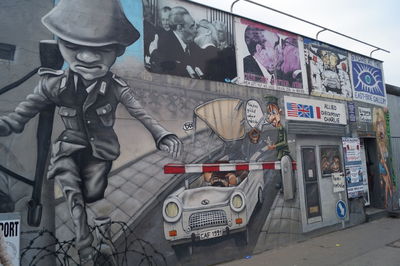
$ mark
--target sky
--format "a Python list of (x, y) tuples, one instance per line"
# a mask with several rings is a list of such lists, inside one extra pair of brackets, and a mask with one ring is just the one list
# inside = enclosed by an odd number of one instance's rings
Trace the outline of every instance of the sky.
[[(383, 51), (377, 51), (372, 54), (372, 58), (383, 61), (384, 81), (388, 84), (400, 86), (400, 71), (399, 67), (400, 59), (400, 0), (382, 0), (378, 1), (368, 0), (337, 0), (333, 1), (321, 0), (251, 0), (289, 14), (357, 39), (377, 47), (390, 51), (390, 54)], [(316, 38), (317, 32), (321, 29), (245, 1), (241, 0), (234, 5), (233, 13), (239, 15), (293, 32), (307, 37)], [(367, 56), (372, 52), (375, 48), (353, 41), (330, 32), (326, 31), (319, 34), (318, 40)], [(233, 0), (188, 0), (229, 12)]]

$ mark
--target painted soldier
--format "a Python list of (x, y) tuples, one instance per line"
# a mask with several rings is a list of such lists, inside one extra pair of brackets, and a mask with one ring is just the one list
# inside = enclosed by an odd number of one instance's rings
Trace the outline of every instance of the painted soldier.
[(277, 160), (281, 160), (284, 155), (288, 155), (290, 153), (288, 147), (286, 131), (281, 123), (281, 112), (282, 112), (278, 105), (278, 100), (276, 97), (272, 96), (266, 96), (265, 98), (267, 102), (267, 122), (277, 129), (278, 131), (278, 139), (276, 143), (268, 146), (269, 151), (270, 150), (276, 150), (277, 152)]
[(93, 237), (89, 230), (85, 205), (102, 199), (108, 183), (107, 177), (113, 162), (120, 154), (120, 145), (113, 129), (116, 109), (119, 103), (125, 106), (130, 115), (139, 120), (153, 136), (158, 149), (168, 151), (174, 158), (180, 155), (182, 144), (177, 136), (167, 131), (143, 109), (139, 102), (134, 98), (132, 90), (125, 81), (109, 71), (117, 57), (122, 55), (127, 47), (136, 41), (141, 36), (124, 14), (118, 0), (61, 0), (59, 4), (42, 18), (42, 23), (54, 34), (58, 37), (58, 45), (63, 58), (69, 66), (66, 70), (39, 69), (40, 80), (33, 93), (17, 106), (14, 112), (0, 117), (0, 137), (22, 132), (26, 123), (43, 109), (50, 105), (56, 105), (66, 128), (54, 143), (48, 174), (49, 179), (55, 178), (60, 186), (67, 201), (75, 230), (76, 244), (82, 264), (92, 261), (92, 245)]

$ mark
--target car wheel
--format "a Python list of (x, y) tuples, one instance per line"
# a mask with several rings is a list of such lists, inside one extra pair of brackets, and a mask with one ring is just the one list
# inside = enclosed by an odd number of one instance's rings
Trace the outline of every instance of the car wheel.
[(261, 187), (258, 189), (258, 201), (257, 203), (260, 208), (263, 203), (264, 199), (263, 191)]
[(175, 245), (171, 247), (175, 250), (175, 254), (177, 257), (178, 258), (191, 257), (193, 253), (193, 245), (191, 244), (182, 244), (180, 245)]
[(236, 246), (241, 247), (247, 246), (249, 242), (249, 237), (248, 228), (246, 227), (245, 231), (238, 233), (234, 236)]

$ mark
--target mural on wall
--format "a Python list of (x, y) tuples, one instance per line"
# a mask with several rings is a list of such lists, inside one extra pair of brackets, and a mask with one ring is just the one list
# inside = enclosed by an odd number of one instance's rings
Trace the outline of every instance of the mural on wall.
[(354, 100), (360, 101), (368, 103), (382, 106), (386, 106), (387, 104), (386, 92), (384, 82), (382, 66), (382, 62), (358, 55), (352, 54), (350, 55), (351, 61), (351, 68), (352, 78), (354, 86), (353, 95)]
[[(234, 236), (236, 245), (247, 246), (253, 237), (259, 237), (259, 228), (254, 230), (254, 219), (263, 219), (259, 207), (263, 206), (265, 193), (271, 191), (274, 178), (271, 170), (275, 170), (275, 161), (289, 155), (286, 133), (281, 121), (281, 110), (278, 104), (278, 99), (273, 96), (265, 96), (263, 101), (252, 99), (245, 101), (233, 98), (220, 98), (209, 101), (196, 107), (194, 111), (196, 124), (205, 123), (217, 137), (224, 141), (224, 152), (208, 163), (183, 165), (167, 164), (164, 169), (165, 173), (170, 174), (182, 173), (187, 175), (186, 185), (173, 192), (165, 199), (162, 210), (164, 221), (164, 236), (172, 246), (178, 256), (189, 253), (192, 257), (195, 243), (207, 241), (209, 239), (218, 239), (222, 240), (228, 236)], [(269, 171), (259, 171), (263, 169), (269, 169)], [(246, 119), (248, 124), (242, 123)], [(267, 109), (262, 108), (263, 104)]]
[[(179, 155), (182, 144), (176, 135), (166, 130), (146, 112), (134, 97), (132, 91), (125, 81), (109, 72), (117, 57), (123, 55), (125, 48), (137, 40), (141, 36), (125, 16), (118, 1), (101, 0), (85, 1), (80, 0), (70, 1), (64, 0), (42, 18), (43, 25), (59, 38), (58, 46), (63, 57), (68, 66), (67, 70), (39, 69), (40, 81), (32, 94), (28, 95), (25, 101), (18, 104), (14, 112), (0, 117), (0, 135), (5, 136), (23, 131), (25, 124), (42, 110), (51, 105), (58, 106), (65, 128), (53, 145), (47, 179), (55, 179), (61, 188), (66, 199), (74, 229), (76, 246), (78, 250), (81, 263), (86, 263), (93, 259), (93, 236), (89, 228), (85, 208), (86, 204), (101, 200), (107, 187), (107, 176), (110, 172), (112, 163), (119, 155), (120, 151), (118, 139), (113, 129), (116, 108), (119, 103), (125, 106), (130, 115), (140, 121), (152, 135), (158, 149), (166, 151), (174, 157)], [(78, 17), (83, 9), (89, 24)], [(100, 8), (104, 11), (100, 14), (93, 6)]]
[(305, 57), (307, 68), (310, 92), (311, 95), (333, 98), (351, 100), (352, 98), (352, 86), (350, 76), (350, 71), (348, 57), (348, 53), (344, 50), (327, 45), (317, 41), (306, 38), (304, 38)]
[(307, 94), (307, 82), (303, 52), (303, 45), (302, 38), (297, 35), (261, 24), (241, 18), (235, 18), (235, 41), (237, 49), (236, 52), (238, 75), (240, 84), (277, 90)]
[[(57, 46), (62, 59), (55, 69), (49, 68), (39, 70), (39, 85), (11, 113), (0, 117), (0, 134), (5, 137), (13, 133), (26, 133), (24, 126), (30, 124), (32, 118), (50, 106), (55, 108), (54, 139), (46, 183), (55, 180), (55, 234), (60, 241), (58, 248), (65, 243), (71, 247), (61, 255), (69, 263), (89, 264), (98, 259), (98, 252), (107, 254), (113, 265), (125, 265), (124, 258), (128, 257), (129, 265), (138, 265), (146, 254), (126, 250), (125, 242), (132, 246), (144, 244), (152, 246), (145, 252), (153, 252), (154, 261), (173, 265), (187, 262), (205, 264), (235, 258), (255, 249), (262, 227), (270, 213), (271, 206), (281, 196), (279, 192), (282, 182), (279, 172), (279, 160), (289, 154), (281, 107), (277, 98), (270, 96), (247, 99), (229, 98), (226, 92), (211, 93), (203, 88), (194, 88), (190, 91), (184, 86), (170, 86), (166, 83), (151, 82), (139, 77), (141, 69), (129, 70), (130, 60), (138, 55), (123, 53), (128, 46), (141, 40), (143, 33), (125, 17), (126, 3), (120, 6), (117, 0), (62, 0), (43, 17), (43, 23), (58, 39)], [(186, 164), (215, 164), (201, 172), (170, 176), (162, 172), (162, 167), (171, 162), (180, 162)], [(1, 211), (13, 211), (12, 196), (1, 187)], [(181, 211), (168, 202), (171, 198), (180, 198), (186, 205), (199, 207), (189, 214), (184, 206), (182, 216), (176, 217)], [(219, 50), (233, 49), (233, 37), (220, 34)], [(180, 239), (187, 240), (196, 248), (191, 256), (182, 256), (186, 249), (175, 245)], [(289, 226), (281, 230), (298, 235), (298, 227)], [(163, 2), (149, 1), (151, 8), (164, 6)], [(204, 256), (217, 247), (226, 251)], [(192, 234), (187, 233), (189, 223), (193, 232), (197, 234), (193, 243)], [(76, 18), (83, 12), (87, 18), (84, 22)], [(198, 15), (206, 12), (194, 9), (193, 18)], [(292, 222), (299, 223), (298, 215), (294, 212)], [(226, 204), (223, 209), (215, 207), (218, 202)], [(114, 68), (123, 73), (123, 77), (114, 74)], [(212, 227), (216, 216), (220, 227)], [(170, 1), (171, 7), (179, 5), (179, 1)], [(270, 246), (279, 245), (274, 242), (267, 242)], [(265, 250), (266, 243), (259, 246)]]
[(233, 17), (223, 12), (177, 0), (143, 0), (144, 23), (144, 56), (145, 66), (149, 71), (164, 74), (168, 74), (207, 80), (231, 82), (236, 76), (236, 67), (235, 50), (232, 37), (233, 21)]
[(384, 201), (384, 206), (388, 207), (389, 202), (393, 199), (391, 197), (395, 188), (394, 181), (394, 177), (392, 173), (389, 160), (390, 160), (390, 144), (388, 136), (388, 126), (386, 120), (386, 111), (382, 108), (373, 108), (373, 128), (376, 133), (378, 156), (379, 161), (378, 164), (378, 168), (381, 181), (380, 182), (380, 187), (384, 193), (385, 196)]

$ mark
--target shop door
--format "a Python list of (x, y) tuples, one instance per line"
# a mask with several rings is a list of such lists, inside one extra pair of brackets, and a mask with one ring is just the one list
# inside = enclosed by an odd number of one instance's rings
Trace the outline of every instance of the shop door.
[(364, 139), (360, 139), (360, 146), (361, 158), (363, 174), (364, 195), (364, 204), (365, 206), (369, 206), (370, 204), (370, 197), (368, 183), (368, 178), (367, 159), (366, 151), (364, 141)]
[(341, 138), (312, 136), (313, 137), (297, 137), (296, 140), (298, 164), (298, 175), (299, 191), (301, 203), (302, 219), (303, 231), (308, 232), (323, 227), (335, 224), (340, 222), (336, 214), (336, 202), (340, 199), (347, 201), (346, 195), (346, 191), (340, 192), (334, 192), (333, 188), (332, 173), (344, 173)]
[(364, 145), (366, 158), (366, 164), (368, 180), (368, 184), (369, 196), (370, 206), (376, 208), (384, 208), (384, 198), (383, 194), (381, 190), (380, 183), (379, 164), (377, 146), (375, 138), (363, 138)]

